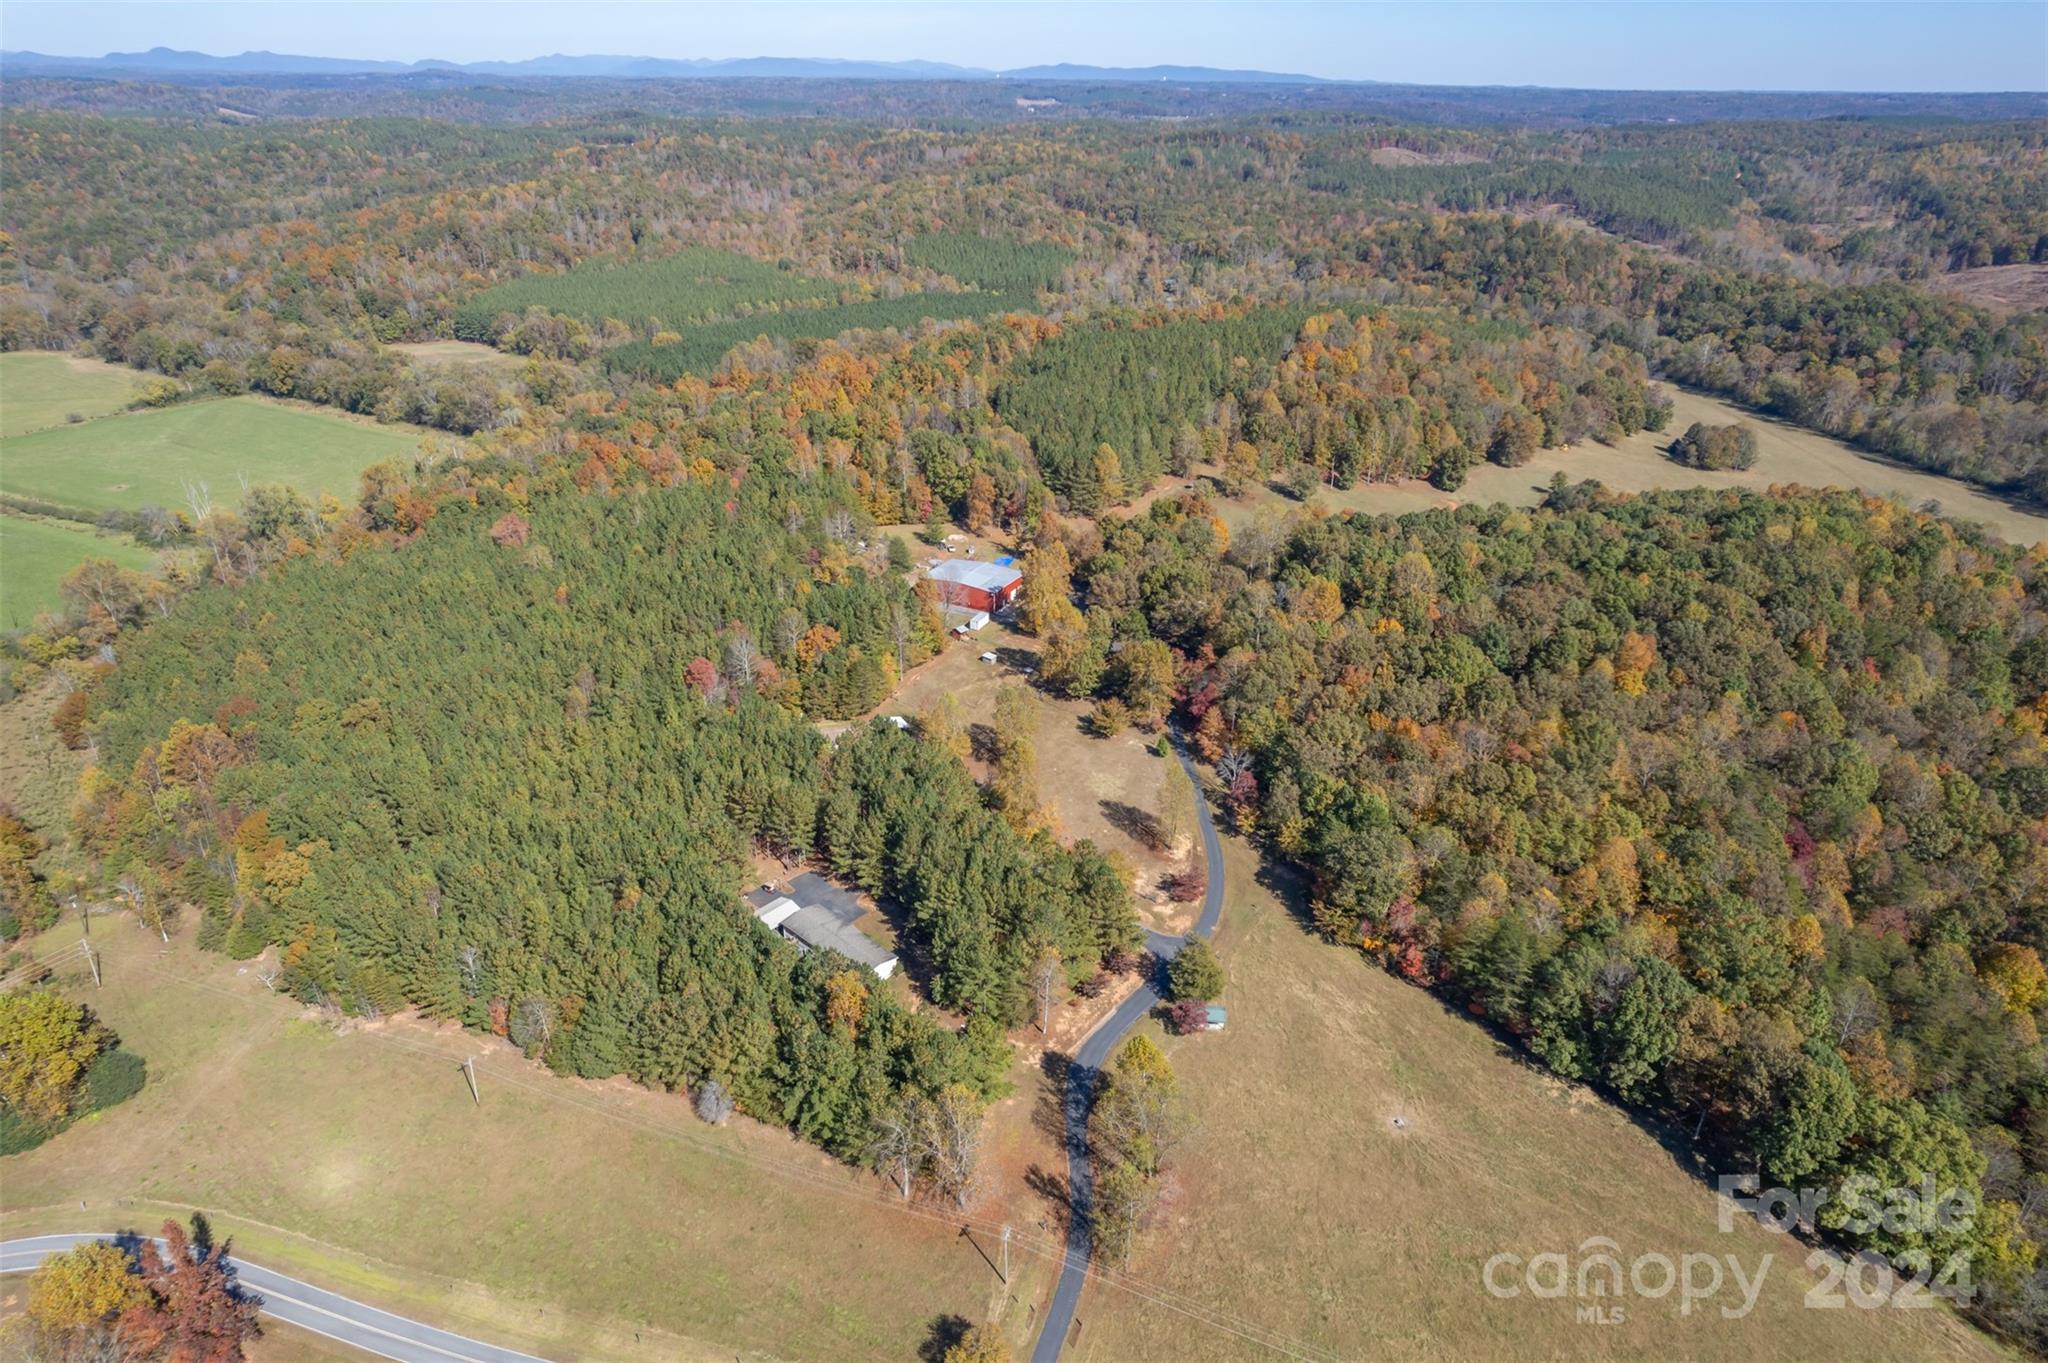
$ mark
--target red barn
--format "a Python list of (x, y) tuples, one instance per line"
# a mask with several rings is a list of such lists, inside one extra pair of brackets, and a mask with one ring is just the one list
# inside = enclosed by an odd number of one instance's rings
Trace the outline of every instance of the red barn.
[(931, 568), (928, 575), (937, 585), (941, 604), (994, 614), (1010, 604), (1021, 586), (1022, 574), (1016, 567), (965, 559), (945, 560)]

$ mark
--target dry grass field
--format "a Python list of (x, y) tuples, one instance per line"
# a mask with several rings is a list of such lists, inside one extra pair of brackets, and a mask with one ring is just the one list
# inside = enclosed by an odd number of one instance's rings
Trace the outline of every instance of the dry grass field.
[[(1133, 728), (1109, 738), (1095, 737), (1085, 724), (1091, 705), (1033, 690), (1038, 717), (1037, 748), (1040, 792), (1062, 841), (1092, 840), (1101, 848), (1123, 854), (1135, 871), (1141, 919), (1157, 931), (1183, 931), (1192, 909), (1160, 902), (1153, 893), (1160, 878), (1186, 866), (1186, 855), (1170, 859), (1154, 849), (1146, 835), (1147, 824), (1158, 816), (1167, 764), (1152, 748), (1157, 736)], [(873, 713), (913, 716), (946, 692), (954, 696), (964, 723), (985, 724), (1004, 685), (1029, 685), (1035, 672), (1039, 641), (994, 621), (972, 640), (954, 640), (941, 655), (909, 673), (892, 698)], [(987, 778), (987, 767), (978, 757), (969, 760), (977, 778)], [(996, 652), (996, 664), (980, 662), (980, 653)]]
[[(554, 1358), (641, 1360), (800, 1358), (901, 1360), (914, 1357), (939, 1317), (1000, 1318), (1021, 1347), (1051, 1279), (1051, 1260), (1035, 1253), (1046, 1204), (1023, 1184), (1023, 1169), (1046, 1162), (1050, 1148), (1030, 1126), (1039, 1081), (1023, 1062), (991, 1135), (989, 1193), (965, 1215), (1020, 1229), (1011, 1291), (1005, 1295), (982, 1251), (996, 1252), (989, 1234), (967, 1239), (951, 1206), (893, 1204), (875, 1181), (774, 1130), (740, 1119), (717, 1131), (695, 1121), (685, 1100), (623, 1082), (591, 1083), (555, 1078), (491, 1039), (404, 1021), (338, 1031), (264, 988), (254, 971), (189, 947), (189, 930), (168, 948), (126, 919), (103, 919), (94, 931), (108, 968), (104, 990), (75, 975), (66, 978), (150, 1065), (141, 1095), (0, 1166), (0, 1213), (10, 1234), (149, 1225), (198, 1207), (251, 1258), (396, 1311)], [(483, 1104), (473, 1105), (457, 1064), (478, 1052)], [(67, 923), (45, 945), (69, 945), (78, 928)]]
[[(1423, 480), (1355, 485), (1348, 490), (1318, 489), (1314, 501), (1334, 511), (1397, 514), (1469, 503), (1502, 502), (1532, 506), (1541, 500), (1553, 475), (1561, 472), (1570, 480), (1595, 479), (1618, 491), (1634, 491), (1701, 486), (1764, 489), (1776, 484), (1853, 488), (1897, 498), (1915, 507), (1931, 502), (1951, 518), (1980, 522), (2007, 540), (2026, 546), (2048, 538), (2048, 515), (1944, 477), (1884, 462), (1828, 437), (1749, 412), (1702, 394), (1671, 388), (1675, 411), (1665, 433), (1639, 432), (1610, 446), (1587, 441), (1572, 447), (1539, 451), (1527, 465), (1511, 469), (1483, 462), (1474, 466), (1464, 486), (1455, 493), (1441, 492)], [(1750, 471), (1695, 471), (1674, 462), (1664, 453), (1671, 441), (1695, 421), (1716, 425), (1744, 422), (1758, 433), (1759, 459)], [(1278, 493), (1262, 488), (1246, 498), (1219, 502), (1221, 513), (1233, 529), (1295, 503)]]
[(1934, 275), (1924, 281), (1927, 287), (1962, 298), (2002, 317), (2014, 312), (2048, 307), (2048, 264), (2029, 263), (1976, 268)]
[[(1179, 1294), (1254, 1336), (1279, 1339), (1301, 1358), (1399, 1360), (1826, 1360), (1989, 1359), (2000, 1355), (1946, 1310), (1807, 1309), (1806, 1246), (1746, 1223), (1723, 1235), (1712, 1192), (1641, 1128), (1597, 1096), (1535, 1070), (1482, 1027), (1364, 960), (1309, 935), (1274, 890), (1255, 881), (1252, 855), (1231, 839), (1227, 903), (1217, 947), (1229, 977), (1227, 1031), (1164, 1041), (1198, 1121), (1156, 1225), (1143, 1233), (1128, 1271), (1132, 1284)], [(1484, 1289), (1481, 1271), (1495, 1253), (1577, 1255), (1591, 1236), (1615, 1240), (1624, 1263), (1643, 1253), (1737, 1255), (1751, 1279), (1772, 1255), (1753, 1312), (1725, 1320), (1717, 1307), (1741, 1303), (1731, 1275), (1718, 1296), (1682, 1315), (1679, 1296), (1626, 1299), (1622, 1323), (1577, 1323), (1575, 1299), (1496, 1299)], [(1245, 1337), (1193, 1332), (1188, 1319), (1125, 1292), (1090, 1285), (1070, 1357), (1078, 1363), (1283, 1357)]]
[(439, 364), (479, 365), (502, 370), (513, 371), (523, 368), (526, 362), (523, 358), (479, 343), (454, 340), (438, 340), (427, 342), (395, 343), (385, 348), (413, 360)]
[(266, 1319), (264, 1323), (264, 1336), (247, 1350), (247, 1363), (361, 1363), (366, 1357), (364, 1352), (346, 1344), (282, 1322)]

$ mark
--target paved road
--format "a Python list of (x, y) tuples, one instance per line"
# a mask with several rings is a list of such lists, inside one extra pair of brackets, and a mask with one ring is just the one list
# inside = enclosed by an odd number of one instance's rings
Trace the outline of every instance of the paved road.
[[(1087, 1210), (1092, 1190), (1092, 1171), (1088, 1153), (1087, 1124), (1096, 1081), (1105, 1060), (1125, 1035), (1161, 1001), (1160, 980), (1156, 974), (1087, 1036), (1069, 1067), (1064, 1105), (1070, 1202), (1068, 1235), (1061, 1273), (1040, 1334), (1031, 1355), (1031, 1363), (1057, 1363), (1076, 1312), (1091, 1255)], [(1194, 803), (1204, 850), (1208, 880), (1203, 906), (1191, 935), (1212, 936), (1220, 918), (1225, 879), (1221, 845), (1197, 771), (1183, 749), (1176, 745), (1176, 753), (1196, 791)], [(1147, 946), (1164, 963), (1178, 952), (1187, 939), (1147, 931)]]
[[(537, 1357), (467, 1338), (373, 1308), (235, 1257), (230, 1259), (240, 1286), (260, 1296), (263, 1313), (382, 1357), (409, 1363), (545, 1363)], [(112, 1234), (57, 1234), (0, 1242), (0, 1274), (31, 1271), (47, 1256), (87, 1241), (124, 1239)]]

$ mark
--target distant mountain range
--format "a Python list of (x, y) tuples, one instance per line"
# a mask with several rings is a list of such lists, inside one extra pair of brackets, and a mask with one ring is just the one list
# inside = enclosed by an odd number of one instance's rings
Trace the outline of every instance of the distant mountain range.
[(410, 63), (310, 56), (254, 51), (226, 57), (159, 47), (142, 52), (110, 53), (100, 57), (58, 56), (29, 51), (0, 51), (0, 69), (14, 74), (264, 75), (461, 75), (483, 77), (594, 77), (614, 79), (720, 79), (749, 78), (938, 81), (1133, 82), (1180, 84), (1331, 84), (1321, 78), (1298, 74), (1188, 66), (1108, 67), (1062, 63), (999, 71), (927, 61), (876, 61), (773, 57), (730, 59), (683, 59), (596, 55), (582, 56), (553, 55), (512, 62), (492, 61), (465, 63), (425, 60)]

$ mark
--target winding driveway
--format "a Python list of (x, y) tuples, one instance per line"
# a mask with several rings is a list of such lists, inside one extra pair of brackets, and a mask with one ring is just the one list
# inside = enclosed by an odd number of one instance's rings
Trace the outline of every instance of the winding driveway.
[[(233, 1256), (236, 1284), (259, 1295), (263, 1314), (399, 1363), (545, 1363), (534, 1356), (474, 1340), (367, 1306)], [(90, 1241), (132, 1242), (133, 1236), (87, 1233), (46, 1235), (0, 1242), (0, 1274), (32, 1271), (46, 1257)]]
[[(1087, 1211), (1093, 1184), (1086, 1131), (1096, 1080), (1111, 1051), (1137, 1023), (1161, 1001), (1157, 972), (1086, 1037), (1070, 1065), (1064, 1099), (1065, 1138), (1070, 1196), (1068, 1237), (1060, 1275), (1030, 1363), (1056, 1363), (1072, 1326), (1092, 1253)], [(1196, 792), (1194, 803), (1209, 878), (1202, 909), (1190, 936), (1211, 937), (1219, 921), (1223, 898), (1224, 871), (1221, 845), (1195, 766), (1178, 743), (1174, 750)], [(1147, 947), (1163, 962), (1171, 960), (1188, 939), (1146, 931)]]

